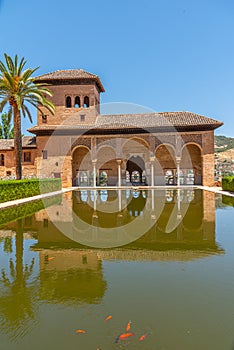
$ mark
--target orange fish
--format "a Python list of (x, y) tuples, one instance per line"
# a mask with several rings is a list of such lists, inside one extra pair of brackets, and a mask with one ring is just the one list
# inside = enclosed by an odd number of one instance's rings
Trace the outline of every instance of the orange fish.
[(77, 332), (76, 333), (82, 334), (87, 333), (85, 330), (79, 329), (75, 331)]
[(104, 319), (104, 322), (108, 321), (113, 318), (112, 317), (111, 315), (110, 315), (108, 316)]
[(130, 337), (136, 335), (133, 333), (124, 333), (118, 336), (120, 337), (117, 337), (121, 340), (124, 340)]
[(146, 338), (147, 334), (145, 334), (143, 335), (137, 339), (140, 341), (142, 341)]
[(126, 327), (126, 331), (128, 332), (130, 330), (131, 326), (131, 321), (129, 321)]
[(55, 259), (54, 257), (48, 257), (48, 261)]

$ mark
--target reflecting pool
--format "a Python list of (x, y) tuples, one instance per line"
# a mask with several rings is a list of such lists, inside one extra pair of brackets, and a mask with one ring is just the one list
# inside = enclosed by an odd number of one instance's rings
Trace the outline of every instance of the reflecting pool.
[[(211, 192), (196, 190), (134, 190), (85, 190), (69, 192), (64, 195), (6, 210), (0, 211), (0, 349), (9, 350), (41, 349), (72, 350), (78, 349), (97, 350), (121, 349), (170, 350), (213, 350), (234, 349), (234, 233), (233, 228), (234, 200)], [(131, 319), (131, 326), (128, 332), (133, 334), (125, 339), (117, 338), (120, 334), (127, 333), (126, 326)], [(113, 316), (108, 321), (104, 321), (107, 316)], [(83, 329), (87, 333), (76, 333)]]

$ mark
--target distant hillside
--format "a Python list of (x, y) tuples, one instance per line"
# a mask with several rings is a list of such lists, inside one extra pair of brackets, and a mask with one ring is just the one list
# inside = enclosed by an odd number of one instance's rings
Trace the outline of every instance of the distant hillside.
[(221, 152), (228, 151), (226, 150), (234, 149), (234, 138), (230, 137), (222, 136), (215, 136), (215, 151), (216, 153)]

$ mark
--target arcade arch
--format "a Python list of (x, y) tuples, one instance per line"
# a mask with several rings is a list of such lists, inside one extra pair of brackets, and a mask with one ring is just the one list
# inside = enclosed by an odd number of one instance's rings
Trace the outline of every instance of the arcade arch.
[(125, 178), (127, 184), (147, 184), (148, 182), (146, 169), (149, 164), (150, 157), (149, 146), (147, 142), (143, 139), (139, 137), (134, 137), (127, 140), (124, 144), (122, 148), (122, 156), (125, 161), (124, 164)]
[(104, 185), (112, 186), (117, 184), (118, 172), (118, 170), (116, 158), (116, 154), (114, 150), (111, 146), (107, 145), (103, 146), (98, 150), (97, 155), (97, 173), (98, 185), (106, 186)]
[(72, 172), (73, 186), (88, 186), (90, 185), (90, 181), (92, 169), (91, 154), (89, 148), (85, 146), (78, 146), (73, 150), (72, 155)]
[(197, 185), (201, 185), (202, 183), (202, 158), (201, 149), (198, 144), (190, 143), (189, 144), (185, 144), (182, 149), (180, 168), (183, 173), (184, 179), (184, 184)]
[(161, 144), (156, 148), (155, 153), (156, 160), (155, 165), (155, 170), (156, 184), (161, 185), (175, 185), (176, 183), (176, 172), (177, 168), (176, 165), (176, 161), (175, 150), (173, 146), (169, 144)]

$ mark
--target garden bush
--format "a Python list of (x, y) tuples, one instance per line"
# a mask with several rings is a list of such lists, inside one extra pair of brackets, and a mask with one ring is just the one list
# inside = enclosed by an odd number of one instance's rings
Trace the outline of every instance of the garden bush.
[(225, 176), (227, 177), (223, 177), (222, 182), (222, 189), (225, 190), (230, 191), (234, 191), (234, 176)]
[(35, 196), (43, 193), (47, 193), (57, 191), (61, 189), (61, 179), (34, 179), (12, 180), (6, 180), (0, 181), (0, 202), (4, 202), (27, 197)]

